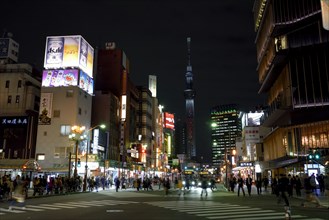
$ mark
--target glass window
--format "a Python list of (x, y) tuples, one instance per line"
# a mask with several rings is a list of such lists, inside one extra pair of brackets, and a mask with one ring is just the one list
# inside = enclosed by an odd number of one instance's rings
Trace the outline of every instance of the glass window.
[(9, 80), (6, 80), (6, 83), (5, 88), (9, 88), (10, 82)]
[(67, 90), (66, 95), (66, 97), (73, 97), (74, 95), (74, 94), (73, 90)]
[(20, 79), (18, 82), (18, 88), (21, 88), (22, 84), (22, 81)]
[(7, 100), (7, 104), (8, 102), (10, 104), (12, 101), (12, 97), (13, 96), (9, 95)]
[(19, 103), (20, 101), (20, 96), (18, 94), (16, 97), (16, 103)]
[(66, 136), (70, 134), (71, 130), (71, 126), (69, 125), (61, 125), (60, 132), (61, 135)]

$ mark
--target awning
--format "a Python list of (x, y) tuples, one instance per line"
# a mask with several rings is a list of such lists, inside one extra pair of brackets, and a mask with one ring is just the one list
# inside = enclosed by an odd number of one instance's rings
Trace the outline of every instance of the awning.
[(274, 169), (283, 167), (287, 167), (294, 164), (301, 162), (305, 162), (306, 158), (305, 157), (289, 156), (285, 156), (269, 161), (268, 164), (268, 169)]
[(13, 169), (20, 169), (26, 171), (37, 171), (41, 169), (40, 165), (35, 160), (23, 159), (0, 159), (0, 169), (6, 170)]

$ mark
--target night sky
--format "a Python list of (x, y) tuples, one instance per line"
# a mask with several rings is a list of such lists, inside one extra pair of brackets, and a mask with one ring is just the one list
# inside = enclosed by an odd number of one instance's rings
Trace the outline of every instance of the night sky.
[(58, 0), (54, 1), (40, 0), (32, 1), (4, 0), (1, 5), (0, 22), (1, 36), (4, 30), (13, 33), (13, 37), (20, 45), (19, 63), (27, 62), (35, 65), (38, 69), (42, 70), (46, 36), (63, 35), (81, 35), (94, 47), (104, 47), (105, 42), (115, 42), (118, 47), (124, 50), (130, 62), (130, 77), (134, 84), (148, 86), (148, 75), (157, 75), (158, 81), (158, 95), (159, 103), (165, 106), (164, 110), (183, 117), (185, 110), (185, 104), (184, 95), (187, 58), (187, 49), (186, 38), (191, 36), (191, 60), (194, 78), (194, 89), (196, 90), (195, 109), (197, 154), (204, 157), (204, 162), (210, 161), (210, 138), (210, 109), (216, 105), (237, 103), (242, 109), (254, 110), (255, 106), (264, 104), (265, 100), (263, 95), (258, 94), (259, 85), (256, 69), (257, 64), (256, 57), (255, 36), (252, 11), (254, 0), (148, 0)]

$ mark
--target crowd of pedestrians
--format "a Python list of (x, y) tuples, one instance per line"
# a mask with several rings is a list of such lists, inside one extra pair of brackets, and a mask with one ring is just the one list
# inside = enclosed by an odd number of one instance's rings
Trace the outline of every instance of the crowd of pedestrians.
[(267, 175), (260, 179), (259, 177), (254, 181), (249, 175), (244, 179), (240, 174), (237, 177), (232, 174), (229, 180), (228, 185), (229, 185), (228, 190), (234, 192), (237, 185), (237, 195), (240, 196), (240, 190), (243, 194), (244, 197), (246, 193), (244, 189), (246, 185), (247, 191), (249, 196), (251, 196), (251, 188), (254, 183), (257, 190), (257, 194), (260, 195), (262, 194), (262, 187), (267, 193), (269, 185), (271, 188), (271, 193), (277, 197), (277, 202), (279, 205), (283, 201), (285, 206), (289, 207), (290, 205), (289, 199), (295, 195), (297, 197), (302, 197), (302, 189), (305, 193), (305, 197), (301, 205), (305, 207), (310, 205), (312, 206), (319, 207), (321, 206), (319, 198), (318, 199), (319, 194), (329, 197), (329, 171), (327, 175), (319, 174), (320, 175), (313, 174), (309, 175), (305, 174), (301, 177), (297, 175), (283, 174), (277, 175), (271, 179), (271, 185)]

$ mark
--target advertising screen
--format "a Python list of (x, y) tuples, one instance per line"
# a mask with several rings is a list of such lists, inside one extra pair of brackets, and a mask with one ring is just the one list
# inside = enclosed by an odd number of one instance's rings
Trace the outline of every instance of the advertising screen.
[(79, 83), (79, 87), (88, 93), (92, 95), (93, 94), (93, 90), (94, 84), (93, 79), (86, 74), (85, 72), (81, 71), (80, 72)]
[(174, 115), (170, 113), (165, 112), (164, 115), (165, 120), (164, 127), (170, 129), (174, 130), (175, 126), (174, 123), (175, 125), (174, 119)]
[(82, 36), (78, 35), (72, 36), (53, 36), (47, 37), (46, 42), (45, 54), (44, 61), (44, 68), (49, 69), (53, 69), (60, 68), (64, 69), (68, 67), (77, 67), (84, 71), (88, 76), (92, 78), (93, 64), (94, 54), (94, 50)]
[(42, 82), (42, 86), (45, 87), (50, 87), (69, 86), (77, 86), (78, 84), (78, 70), (74, 69), (70, 70), (45, 70), (43, 71)]

